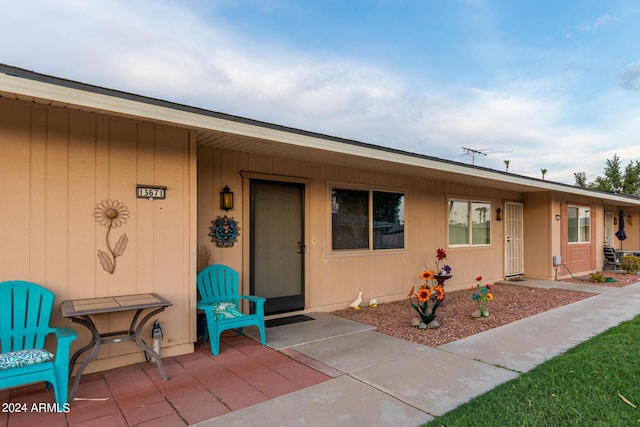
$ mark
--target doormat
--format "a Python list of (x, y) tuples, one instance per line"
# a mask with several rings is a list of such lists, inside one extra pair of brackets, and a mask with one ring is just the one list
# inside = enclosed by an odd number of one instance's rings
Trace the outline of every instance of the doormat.
[(293, 315), (295, 316), (284, 317), (265, 321), (265, 326), (268, 328), (280, 326), (290, 324), (298, 323), (306, 321), (314, 320), (313, 318), (305, 315)]
[(525, 281), (527, 280), (521, 277), (516, 277), (514, 278), (509, 278), (506, 280), (510, 281), (517, 282), (523, 281)]

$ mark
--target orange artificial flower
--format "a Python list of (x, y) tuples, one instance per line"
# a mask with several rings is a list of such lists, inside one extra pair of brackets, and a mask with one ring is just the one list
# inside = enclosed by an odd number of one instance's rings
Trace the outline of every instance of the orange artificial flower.
[(417, 296), (418, 300), (422, 303), (423, 303), (429, 300), (430, 296), (430, 290), (427, 288), (422, 288), (418, 291)]
[(436, 300), (441, 301), (444, 299), (445, 295), (445, 294), (444, 290), (442, 286), (439, 285), (434, 287), (434, 292), (436, 296)]
[(410, 298), (413, 296), (415, 288), (415, 286), (412, 286), (412, 287), (407, 297)]
[(487, 300), (491, 301), (492, 299), (493, 301), (493, 295), (490, 293), (489, 292), (486, 296)]
[(421, 273), (419, 277), (423, 280), (432, 280), (434, 276), (434, 272), (431, 270), (426, 270)]

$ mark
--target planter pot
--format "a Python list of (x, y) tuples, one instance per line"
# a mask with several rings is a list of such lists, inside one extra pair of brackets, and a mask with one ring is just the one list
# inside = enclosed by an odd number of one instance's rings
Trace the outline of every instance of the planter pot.
[[(453, 277), (452, 275), (434, 275), (434, 280), (435, 278), (438, 284), (439, 285), (443, 287), (444, 290), (445, 281)], [(444, 298), (442, 301), (439, 306), (440, 307), (445, 307), (446, 305), (446, 292)]]
[(451, 274), (447, 275), (443, 275), (439, 274), (433, 276), (436, 280), (438, 284), (439, 285), (444, 287), (445, 283), (445, 281), (453, 277)]

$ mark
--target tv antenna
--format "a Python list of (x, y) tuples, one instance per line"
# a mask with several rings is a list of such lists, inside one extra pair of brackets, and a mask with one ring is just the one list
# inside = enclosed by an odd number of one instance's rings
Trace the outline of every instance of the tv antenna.
[(480, 150), (473, 149), (468, 147), (460, 147), (466, 152), (464, 153), (472, 158), (472, 165), (475, 165), (475, 157), (476, 155), (480, 155), (487, 156), (487, 154)]

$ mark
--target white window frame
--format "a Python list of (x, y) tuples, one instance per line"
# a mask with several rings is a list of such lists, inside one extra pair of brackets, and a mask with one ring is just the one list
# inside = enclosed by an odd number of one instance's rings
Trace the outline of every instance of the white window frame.
[[(493, 204), (490, 200), (486, 200), (452, 197), (447, 199), (446, 215), (447, 227), (447, 241), (448, 247), (487, 247), (492, 245), (492, 231), (493, 225), (492, 208)], [(467, 215), (468, 243), (451, 243), (450, 226), (449, 222), (450, 210), (449, 206), (451, 202), (466, 203), (468, 208)], [(476, 203), (489, 204), (489, 207), (487, 213), (487, 218), (489, 225), (488, 235), (489, 239), (489, 243), (473, 243), (473, 204)]]

